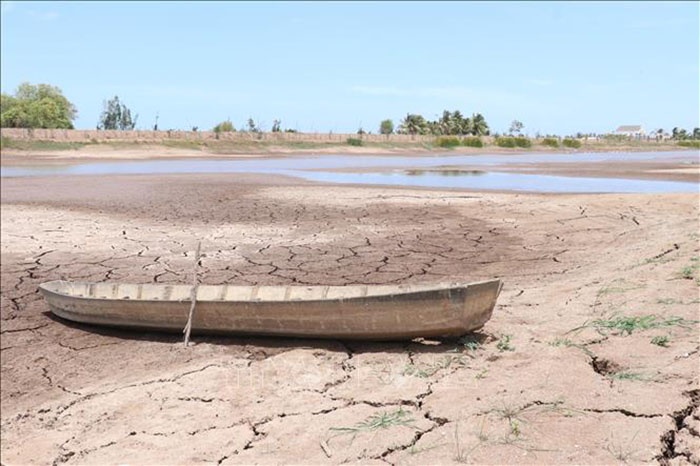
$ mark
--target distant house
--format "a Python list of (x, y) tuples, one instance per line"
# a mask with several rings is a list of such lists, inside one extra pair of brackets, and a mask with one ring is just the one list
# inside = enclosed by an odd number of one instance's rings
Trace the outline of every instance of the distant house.
[(645, 132), (641, 125), (624, 125), (618, 127), (614, 134), (627, 136), (638, 139), (643, 137), (645, 134)]

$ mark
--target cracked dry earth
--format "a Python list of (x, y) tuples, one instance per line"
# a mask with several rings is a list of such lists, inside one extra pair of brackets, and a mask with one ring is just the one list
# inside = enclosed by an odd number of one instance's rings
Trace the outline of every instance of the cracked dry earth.
[[(537, 195), (315, 185), (289, 179), (239, 175), (3, 179), (2, 185), (1, 464), (375, 464), (498, 463), (557, 464), (658, 463), (674, 465), (700, 464), (700, 411), (698, 299), (698, 195)], [(382, 343), (194, 336), (195, 345), (185, 349), (178, 334), (137, 333), (71, 324), (51, 317), (36, 285), (52, 279), (99, 281), (190, 283), (194, 248), (201, 239), (203, 254), (200, 278), (206, 284), (354, 284), (417, 283), (502, 277), (505, 285), (491, 321), (480, 331), (461, 340)], [(616, 318), (637, 316), (663, 325), (624, 331), (602, 325)]]

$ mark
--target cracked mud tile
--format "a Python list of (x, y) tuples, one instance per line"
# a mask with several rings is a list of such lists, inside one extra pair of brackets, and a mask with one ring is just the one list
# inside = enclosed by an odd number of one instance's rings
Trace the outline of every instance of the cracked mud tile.
[(468, 463), (477, 464), (586, 464), (651, 463), (658, 451), (659, 440), (656, 436), (669, 426), (665, 420), (626, 417), (616, 413), (583, 413), (563, 410), (554, 405), (543, 405), (522, 411), (514, 410), (510, 412), (502, 408), (485, 414), (465, 416), (437, 427), (423, 436), (409, 449), (391, 454), (387, 458), (392, 464), (423, 465), (427, 461), (437, 464)]
[[(494, 360), (483, 356), (470, 362), (471, 368), (457, 371), (432, 385), (432, 394), (426, 398), (422, 407), (433, 415), (451, 420), (496, 408), (503, 404), (510, 405), (521, 405), (521, 398), (551, 403), (563, 403), (567, 408), (575, 410), (597, 410), (603, 412), (625, 411), (634, 415), (656, 417), (678, 410), (686, 402), (682, 397), (669, 395), (673, 393), (681, 393), (686, 385), (682, 383), (668, 384), (648, 383), (632, 380), (617, 381), (611, 385), (609, 378), (594, 371), (590, 364), (590, 358), (577, 348), (561, 348), (548, 347), (534, 360), (524, 361), (499, 357)], [(516, 380), (507, 374), (520, 374)], [(576, 384), (569, 383), (575, 377)]]
[(416, 368), (411, 364), (407, 353), (403, 351), (402, 346), (394, 345), (398, 347), (399, 352), (369, 352), (355, 353), (351, 361), (353, 368), (348, 373), (348, 379), (342, 383), (330, 389), (327, 394), (333, 399), (343, 400), (349, 403), (361, 402), (375, 405), (388, 404), (418, 404), (418, 397), (427, 390), (429, 381), (420, 374), (411, 371)]
[[(227, 458), (222, 464), (246, 464), (259, 461), (264, 458), (265, 462), (282, 463), (293, 463), (298, 462), (303, 451), (303, 462), (317, 464), (331, 464), (378, 459), (388, 450), (410, 444), (417, 433), (431, 428), (433, 424), (410, 407), (382, 406), (376, 407), (359, 404), (316, 415), (306, 414), (292, 417), (276, 418), (260, 426), (260, 439), (252, 443), (250, 448), (235, 456)], [(292, 446), (285, 440), (290, 438), (297, 439)], [(325, 449), (320, 445), (324, 442)]]

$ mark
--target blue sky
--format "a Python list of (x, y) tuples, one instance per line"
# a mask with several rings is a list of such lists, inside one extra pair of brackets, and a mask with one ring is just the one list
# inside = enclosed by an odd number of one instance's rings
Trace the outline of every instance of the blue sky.
[(12, 93), (22, 81), (57, 85), (78, 109), (77, 128), (95, 128), (104, 101), (116, 95), (139, 117), (137, 127), (150, 130), (159, 114), (159, 129), (208, 129), (229, 117), (238, 129), (251, 117), (268, 131), (274, 119), (281, 119), (283, 128), (323, 132), (354, 132), (360, 127), (377, 133), (380, 120), (391, 117), (396, 124), (410, 111), (434, 120), (444, 109), (483, 114), (494, 131), (505, 132), (514, 118), (523, 122), (527, 133), (609, 132), (621, 124), (642, 124), (647, 129), (699, 126), (700, 8), (698, 2), (268, 2), (1, 2), (1, 92)]

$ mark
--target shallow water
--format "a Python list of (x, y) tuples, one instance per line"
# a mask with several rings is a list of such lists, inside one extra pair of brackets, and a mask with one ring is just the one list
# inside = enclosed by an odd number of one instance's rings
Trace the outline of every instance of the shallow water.
[[(568, 163), (619, 161), (663, 161), (698, 164), (698, 153), (685, 151), (681, 152), (647, 153), (538, 154), (498, 155), (360, 156), (352, 155), (325, 155), (298, 157), (251, 159), (164, 160), (97, 162), (26, 167), (0, 167), (0, 177), (73, 175), (220, 173), (259, 173), (292, 176), (319, 182), (474, 189), (555, 192), (612, 192), (629, 193), (698, 192), (698, 184), (693, 182), (680, 182), (607, 178), (590, 178), (498, 172), (488, 171), (489, 167), (505, 164), (516, 165), (547, 162)], [(465, 170), (453, 169), (439, 173), (433, 168), (456, 165), (479, 166), (481, 170)], [(362, 169), (363, 173), (330, 171), (337, 169)]]

